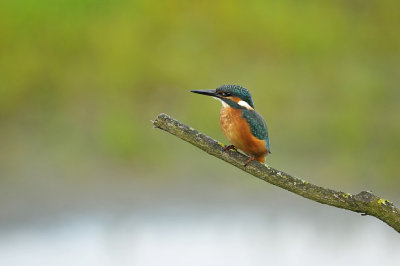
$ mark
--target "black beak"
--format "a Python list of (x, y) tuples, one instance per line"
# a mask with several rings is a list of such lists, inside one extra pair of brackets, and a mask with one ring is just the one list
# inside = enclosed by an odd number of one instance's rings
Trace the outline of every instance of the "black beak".
[(215, 97), (220, 98), (220, 96), (217, 92), (216, 94), (216, 90), (191, 90), (191, 92), (204, 95), (211, 96)]

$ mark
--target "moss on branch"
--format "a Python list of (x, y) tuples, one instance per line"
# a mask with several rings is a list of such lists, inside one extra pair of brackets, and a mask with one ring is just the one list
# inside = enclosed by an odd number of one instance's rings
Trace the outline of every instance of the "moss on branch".
[(176, 120), (165, 114), (159, 114), (153, 122), (154, 127), (161, 129), (174, 135), (184, 140), (208, 153), (233, 165), (248, 173), (269, 183), (314, 201), (359, 213), (376, 217), (390, 226), (400, 233), (400, 211), (390, 202), (367, 191), (363, 191), (354, 195), (318, 186), (305, 181), (268, 166), (266, 166), (256, 161), (252, 161), (246, 168), (244, 164), (248, 158), (244, 155), (236, 151), (230, 150), (224, 152), (222, 144), (200, 132)]

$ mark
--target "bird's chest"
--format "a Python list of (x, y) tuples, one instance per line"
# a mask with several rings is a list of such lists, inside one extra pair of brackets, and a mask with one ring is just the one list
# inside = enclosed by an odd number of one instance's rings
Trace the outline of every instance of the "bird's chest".
[(223, 132), (227, 139), (238, 148), (248, 154), (257, 156), (261, 156), (261, 158), (264, 158), (267, 152), (265, 140), (257, 139), (251, 132), (249, 124), (242, 116), (242, 110), (228, 107), (222, 107), (220, 114), (220, 125)]
[(246, 130), (248, 127), (247, 122), (243, 119), (242, 114), (240, 109), (238, 109), (227, 107), (222, 107), (220, 113), (220, 125), (223, 132), (227, 139), (232, 143), (236, 145), (240, 144), (245, 137)]

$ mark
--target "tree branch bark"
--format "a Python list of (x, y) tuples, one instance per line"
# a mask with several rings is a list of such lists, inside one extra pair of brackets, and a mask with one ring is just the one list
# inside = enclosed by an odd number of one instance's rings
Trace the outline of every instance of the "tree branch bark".
[(212, 155), (229, 163), (252, 175), (269, 183), (314, 201), (359, 213), (376, 217), (381, 220), (400, 233), (400, 211), (390, 202), (367, 191), (363, 191), (354, 195), (318, 186), (268, 166), (266, 166), (256, 161), (252, 161), (246, 168), (244, 165), (248, 157), (236, 151), (231, 150), (227, 151), (223, 150), (224, 145), (196, 130), (176, 120), (165, 114), (159, 114), (153, 122), (154, 127), (161, 129), (172, 134)]

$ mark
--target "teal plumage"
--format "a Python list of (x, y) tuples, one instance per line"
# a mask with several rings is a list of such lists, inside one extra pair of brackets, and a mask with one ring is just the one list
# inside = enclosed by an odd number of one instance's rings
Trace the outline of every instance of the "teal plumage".
[(222, 85), (215, 90), (218, 91), (225, 93), (228, 93), (233, 96), (237, 97), (248, 103), (253, 109), (254, 107), (254, 103), (251, 95), (249, 91), (245, 88), (241, 86), (237, 85)]
[(242, 111), (242, 117), (246, 119), (249, 124), (252, 134), (256, 137), (261, 140), (265, 140), (266, 142), (266, 146), (268, 150), (268, 153), (271, 153), (270, 147), (270, 143), (268, 133), (266, 122), (264, 120), (256, 111), (243, 108)]

